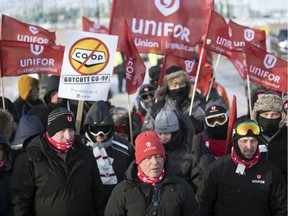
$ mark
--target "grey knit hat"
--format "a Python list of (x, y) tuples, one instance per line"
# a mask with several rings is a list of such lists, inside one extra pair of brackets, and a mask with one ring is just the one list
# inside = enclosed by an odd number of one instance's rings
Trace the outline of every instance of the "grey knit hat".
[(155, 121), (155, 132), (158, 133), (167, 133), (174, 132), (179, 130), (179, 122), (176, 114), (172, 111), (162, 109), (157, 115)]
[(264, 94), (259, 97), (254, 105), (251, 117), (251, 119), (257, 122), (257, 118), (260, 112), (266, 112), (271, 111), (280, 112), (282, 115), (282, 120), (283, 118), (283, 113), (284, 115), (283, 108), (282, 110), (283, 104), (281, 98), (273, 94)]

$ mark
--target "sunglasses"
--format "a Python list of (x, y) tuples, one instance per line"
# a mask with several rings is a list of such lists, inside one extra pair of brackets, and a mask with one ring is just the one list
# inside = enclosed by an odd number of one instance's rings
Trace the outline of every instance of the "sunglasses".
[(249, 132), (250, 131), (255, 135), (260, 135), (261, 131), (260, 127), (255, 123), (253, 122), (244, 122), (242, 123), (241, 123), (236, 127), (235, 132), (238, 135), (242, 136), (246, 136)]
[(142, 94), (140, 97), (144, 100), (148, 99), (149, 98), (153, 98), (154, 96), (154, 94), (152, 93), (148, 93), (146, 94)]
[(112, 128), (110, 125), (104, 125), (106, 126), (100, 125), (102, 126), (98, 125), (89, 125), (88, 128), (89, 132), (94, 136), (100, 136), (98, 135), (106, 136), (111, 132)]
[(217, 124), (222, 125), (226, 123), (228, 119), (228, 115), (225, 113), (220, 113), (222, 114), (218, 114), (207, 117), (205, 119), (206, 124), (211, 127), (215, 127), (216, 125)]
[(129, 126), (125, 124), (115, 124), (115, 132), (120, 133), (127, 133), (128, 135), (129, 131)]

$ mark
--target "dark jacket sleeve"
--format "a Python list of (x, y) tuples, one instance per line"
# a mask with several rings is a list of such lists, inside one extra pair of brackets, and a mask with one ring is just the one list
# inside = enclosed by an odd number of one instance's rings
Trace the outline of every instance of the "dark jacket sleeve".
[(124, 197), (122, 189), (124, 187), (124, 181), (120, 183), (113, 189), (113, 190), (106, 206), (105, 212), (105, 216), (124, 216), (126, 215), (125, 210), (125, 206)]
[(278, 167), (275, 166), (277, 165), (271, 164), (272, 168), (273, 182), (270, 195), (270, 204), (269, 208), (270, 208), (271, 215), (287, 215), (287, 185), (282, 173)]
[(197, 193), (197, 197), (199, 201), (200, 205), (200, 211), (201, 215), (206, 216), (208, 216), (213, 215), (215, 203), (217, 198), (217, 191), (216, 177), (214, 174), (215, 166), (214, 168), (215, 163), (212, 163), (206, 173), (203, 180), (199, 186)]
[(11, 187), (10, 186), (11, 192), (11, 199), (13, 211), (13, 215), (17, 216), (18, 215), (34, 215), (32, 214), (33, 206), (33, 202), (35, 190), (33, 166), (31, 162), (30, 164), (26, 151), (25, 153), (20, 154), (16, 160), (14, 171), (12, 176)]

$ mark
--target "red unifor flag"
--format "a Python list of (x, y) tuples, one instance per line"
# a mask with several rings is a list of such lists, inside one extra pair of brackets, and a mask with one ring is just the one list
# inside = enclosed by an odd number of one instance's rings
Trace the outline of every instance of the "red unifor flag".
[[(169, 67), (174, 66), (178, 66), (182, 68), (183, 70), (187, 72), (191, 83), (195, 84), (196, 75), (198, 66), (198, 64), (195, 60), (187, 59), (176, 56), (169, 53), (166, 53), (164, 57), (161, 73), (165, 73), (165, 72)], [(212, 67), (208, 64), (204, 64), (206, 65), (201, 66), (197, 85), (198, 90), (200, 90), (202, 94), (203, 93), (207, 93), (209, 86), (209, 81), (211, 81), (211, 79)], [(160, 86), (163, 86), (163, 81), (165, 74), (164, 75), (160, 75), (159, 82), (158, 82)]]
[(43, 44), (55, 45), (56, 35), (55, 37), (55, 32), (51, 32), (41, 27), (34, 25), (27, 24), (19, 21), (11, 17), (2, 14), (2, 19), (1, 36), (1, 40), (5, 40), (16, 41), (32, 43)]
[(206, 41), (204, 48), (220, 54), (229, 57), (231, 56), (232, 42), (231, 40), (232, 32), (227, 23), (225, 19), (219, 14), (213, 10), (211, 10), (211, 13), (207, 31), (206, 38), (205, 43)]
[(132, 37), (137, 48), (140, 53), (154, 53), (163, 55), (168, 50), (172, 50), (175, 55), (187, 58), (191, 58), (194, 51), (194, 47), (205, 33), (209, 17), (209, 12), (214, 6), (214, 0), (175, 0), (171, 1), (155, 0), (132, 0), (114, 0), (112, 6), (109, 29), (109, 33), (115, 35), (119, 35), (117, 51), (123, 51), (123, 37), (121, 34), (121, 18), (125, 18), (131, 31)]
[(82, 27), (83, 31), (92, 32), (97, 33), (106, 34), (108, 33), (108, 29), (105, 26), (101, 25), (98, 23), (91, 20), (86, 17), (83, 16), (82, 19)]
[(233, 46), (232, 51), (246, 52), (245, 51), (245, 43), (248, 42), (255, 45), (260, 48), (264, 50), (266, 50), (266, 34), (264, 30), (261, 30), (240, 25), (236, 23), (231, 20), (230, 19), (228, 24), (232, 31), (232, 34), (231, 39), (233, 42)]
[(125, 64), (126, 68), (126, 87), (128, 94), (133, 94), (137, 91), (138, 87), (142, 85), (146, 72), (146, 67), (138, 52), (136, 47), (134, 43), (127, 23), (125, 19), (122, 19), (122, 29), (124, 41)]
[(287, 62), (255, 46), (249, 43), (246, 43), (246, 59), (247, 69), (251, 81), (265, 87), (276, 91), (287, 92)]
[(245, 80), (246, 80), (246, 76), (247, 72), (246, 74), (247, 69), (246, 66), (246, 62), (244, 54), (239, 52), (232, 52), (230, 57), (229, 58), (229, 59), (232, 63), (239, 73), (242, 79)]
[(60, 75), (61, 71), (64, 51), (64, 46), (50, 45), (46, 45), (29, 43), (14, 41), (1, 41), (1, 50), (0, 54), (1, 58), (1, 76), (20, 76), (24, 74), (33, 74), (31, 73), (43, 74)]

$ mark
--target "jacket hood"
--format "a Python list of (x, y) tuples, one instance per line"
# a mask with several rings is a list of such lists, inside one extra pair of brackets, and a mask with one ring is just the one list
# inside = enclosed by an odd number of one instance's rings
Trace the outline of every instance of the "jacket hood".
[(49, 98), (50, 93), (54, 91), (58, 91), (59, 88), (60, 78), (59, 76), (51, 76), (51, 78), (50, 76), (47, 84), (45, 93), (44, 98), (44, 102), (45, 100), (46, 104), (48, 104), (52, 101), (50, 101), (50, 96)]
[(283, 104), (281, 98), (275, 95), (271, 94), (264, 94), (260, 96), (254, 105), (251, 117), (251, 119), (258, 123), (258, 117), (260, 113), (260, 112), (273, 111), (280, 112), (281, 114), (281, 120), (279, 126), (279, 128), (283, 126), (285, 124), (284, 120), (285, 118), (285, 114), (282, 108), (283, 106)]
[(9, 143), (10, 138), (14, 131), (14, 120), (12, 116), (9, 112), (3, 111), (1, 108), (0, 111), (0, 135), (5, 143)]
[(105, 101), (96, 101), (91, 107), (87, 113), (85, 117), (85, 120), (83, 125), (86, 132), (88, 133), (89, 137), (92, 136), (89, 132), (88, 127), (90, 125), (101, 125), (105, 126), (109, 125), (113, 126), (113, 128), (111, 132), (107, 137), (107, 139), (110, 139), (114, 134), (114, 121), (111, 114), (109, 109)]

